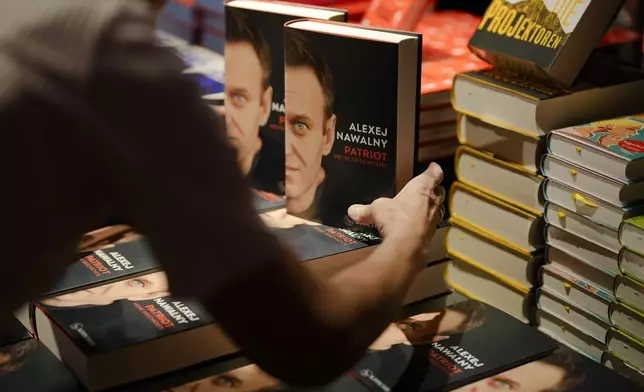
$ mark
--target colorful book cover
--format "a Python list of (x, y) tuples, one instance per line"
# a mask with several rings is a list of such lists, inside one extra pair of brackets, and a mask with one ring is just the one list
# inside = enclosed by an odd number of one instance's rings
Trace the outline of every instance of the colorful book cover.
[[(238, 164), (251, 181), (253, 188), (279, 195), (284, 195), (285, 137), (284, 82), (284, 61), (283, 26), (287, 22), (298, 17), (282, 13), (278, 10), (268, 12), (249, 9), (234, 5), (236, 1), (226, 2), (225, 23), (226, 34), (225, 53), (226, 70), (225, 85), (225, 119), (228, 138), (237, 151)], [(346, 11), (337, 10), (336, 18), (341, 21), (346, 21), (347, 16)]]
[(625, 159), (629, 161), (640, 159), (644, 157), (644, 114), (638, 114), (638, 115), (598, 121), (554, 131), (556, 133), (573, 136), (575, 138), (593, 146), (598, 149), (610, 150)]
[(269, 228), (273, 230), (280, 239), (294, 251), (300, 261), (309, 261), (326, 257), (379, 244), (382, 240), (379, 236), (366, 232), (353, 231), (346, 228), (337, 228), (306, 220), (286, 213), (285, 209), (282, 209), (260, 215)]
[(41, 296), (48, 299), (42, 301), (61, 303), (61, 306), (74, 306), (79, 302), (83, 302), (92, 297), (96, 292), (105, 291), (112, 291), (112, 288), (121, 285), (135, 287), (142, 284), (135, 280), (139, 276), (160, 268), (145, 240), (141, 239), (133, 242), (120, 244), (95, 250), (86, 254), (79, 260), (69, 265), (57, 283)]
[[(380, 197), (394, 197), (401, 184), (411, 179), (413, 172), (415, 144), (418, 127), (417, 118), (414, 128), (397, 129), (399, 123), (398, 110), (418, 105), (420, 82), (417, 69), (416, 74), (406, 76), (416, 78), (413, 84), (418, 89), (399, 96), (399, 58), (400, 44), (298, 29), (292, 22), (285, 27), (286, 133), (286, 184), (287, 208), (290, 214), (335, 227), (346, 227), (351, 224), (348, 220), (347, 210), (350, 205), (357, 203), (367, 204)], [(420, 53), (421, 35), (413, 33), (396, 33), (405, 35), (417, 43)], [(361, 30), (365, 28), (339, 24), (341, 27)], [(402, 149), (411, 153), (397, 154)]]
[(496, 66), (520, 75), (536, 78), (564, 86), (572, 85), (593, 50), (600, 42), (623, 2), (615, 0), (493, 0), (488, 7), (470, 41), (470, 46), (477, 55)]
[(45, 346), (35, 339), (26, 339), (0, 348), (0, 390), (4, 391), (47, 392), (80, 392), (85, 390), (67, 369)]

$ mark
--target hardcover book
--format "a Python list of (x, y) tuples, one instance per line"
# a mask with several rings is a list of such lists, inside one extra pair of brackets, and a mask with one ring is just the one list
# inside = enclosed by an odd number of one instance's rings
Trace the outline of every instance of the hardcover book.
[(586, 82), (577, 84), (567, 89), (554, 88), (529, 78), (512, 75), (499, 68), (463, 73), (455, 76), (452, 98), (453, 107), (461, 113), (474, 117), (493, 125), (533, 137), (542, 137), (551, 131), (592, 121), (637, 113), (643, 109), (638, 98), (644, 85), (644, 78), (630, 79), (630, 76), (619, 77), (628, 73), (624, 68), (607, 66), (593, 72), (616, 76), (615, 80), (601, 83)]
[(476, 149), (492, 153), (496, 157), (523, 166), (531, 172), (535, 174), (539, 172), (539, 163), (544, 151), (544, 138), (534, 137), (511, 131), (488, 123), (467, 115), (459, 115), (457, 122), (457, 136), (461, 144), (465, 144)]
[[(639, 241), (644, 238), (644, 236), (640, 233), (635, 234), (635, 241), (631, 242), (633, 238), (628, 237), (634, 235), (629, 229), (624, 228), (619, 230), (622, 232), (621, 236), (621, 240), (624, 246), (621, 250), (618, 257), (619, 270), (624, 274), (633, 278), (641, 282), (644, 282), (644, 256), (637, 252), (631, 249), (638, 249), (632, 246), (632, 244), (639, 245)], [(626, 225), (621, 226), (626, 228)]]
[(456, 153), (455, 162), (455, 168), (458, 180), (468, 185), (479, 189), (501, 200), (518, 206), (536, 215), (541, 215), (543, 211), (543, 201), (541, 189), (544, 178), (531, 172), (523, 166), (496, 158), (493, 154), (484, 152), (465, 146), (461, 146)]
[(227, 135), (237, 151), (238, 164), (244, 173), (249, 177), (252, 187), (258, 190), (280, 196), (284, 196), (284, 153), (285, 149), (284, 78), (284, 53), (283, 34), (284, 24), (292, 19), (307, 18), (342, 21), (347, 21), (347, 13), (343, 10), (301, 5), (276, 1), (234, 0), (225, 3), (226, 34), (225, 55), (226, 68), (224, 105)]
[(151, 250), (143, 238), (133, 242), (118, 244), (87, 253), (77, 261), (69, 265), (57, 283), (47, 291), (41, 294), (41, 298), (57, 298), (65, 303), (67, 299), (72, 302), (76, 302), (73, 298), (83, 298), (83, 293), (92, 294), (95, 287), (109, 284), (138, 285), (138, 283), (132, 283), (134, 278), (144, 274), (148, 274), (160, 268), (152, 254)]
[(606, 367), (612, 370), (618, 374), (634, 382), (644, 388), (644, 370), (636, 368), (636, 367), (619, 357), (614, 354), (609, 352), (605, 352), (602, 358), (602, 364)]
[(567, 87), (573, 84), (594, 49), (601, 41), (624, 1), (616, 0), (493, 0), (488, 7), (470, 41), (470, 48), (482, 58), (500, 68), (520, 76), (543, 81), (547, 84)]
[(575, 164), (553, 154), (546, 154), (543, 158), (541, 164), (541, 170), (544, 175), (566, 185), (583, 190), (592, 196), (621, 207), (633, 205), (642, 204), (644, 196), (644, 182), (627, 183), (599, 173), (586, 167)]
[(630, 116), (597, 121), (569, 127), (552, 132), (547, 141), (549, 152), (566, 160), (624, 183), (630, 183), (640, 180), (644, 177), (644, 146), (644, 114)]
[[(166, 292), (153, 285), (119, 288), (119, 293), (114, 293), (118, 288), (92, 292), (92, 302), (82, 305), (61, 307), (42, 303), (37, 304), (35, 319), (39, 339), (62, 361), (67, 365), (81, 382), (90, 390), (100, 390), (162, 374), (235, 352), (236, 348), (216, 325), (208, 314), (196, 302), (175, 300)], [(159, 283), (159, 276), (156, 280), (149, 276), (141, 277), (142, 282)], [(119, 372), (106, 372), (105, 369), (118, 365)], [(116, 294), (119, 299), (114, 301)]]
[(394, 197), (413, 176), (418, 130), (418, 111), (420, 80), (420, 55), (422, 36), (418, 34), (368, 28), (354, 25), (321, 21), (294, 21), (286, 24), (285, 35), (286, 125), (286, 182), (287, 210), (294, 215), (335, 227), (348, 227), (347, 210), (352, 203), (367, 204), (380, 197)]
[(289, 248), (293, 250), (299, 261), (305, 263), (307, 267), (319, 271), (323, 269), (330, 273), (351, 263), (363, 259), (371, 253), (382, 241), (381, 237), (373, 233), (364, 231), (358, 232), (346, 228), (327, 226), (314, 221), (307, 220), (287, 213), (285, 209), (280, 209), (260, 214), (260, 216), (267, 225)]
[(415, 315), (390, 324), (370, 346), (368, 352), (358, 364), (329, 384), (315, 388), (293, 388), (263, 372), (257, 365), (246, 362), (226, 371), (207, 373), (183, 384), (163, 391), (182, 392), (205, 390), (212, 385), (233, 385), (240, 390), (259, 391), (364, 392), (399, 391), (404, 392), (449, 390), (507, 370), (550, 354), (557, 346), (555, 342), (543, 334), (523, 324), (491, 306), (472, 300), (465, 300), (435, 311)]
[(492, 274), (482, 269), (466, 260), (462, 260), (454, 257), (452, 263), (450, 263), (446, 277), (450, 286), (455, 290), (464, 295), (470, 298), (482, 301), (499, 309), (526, 324), (530, 323), (530, 313), (532, 309), (532, 302), (529, 289), (521, 286), (511, 280), (503, 277), (499, 274)]
[(35, 339), (26, 339), (0, 347), (0, 390), (4, 391), (53, 392), (81, 392), (85, 390), (82, 386), (66, 368), (42, 343)]
[(397, 322), (383, 333), (371, 347), (369, 354), (351, 370), (351, 376), (361, 382), (369, 391), (378, 392), (383, 390), (413, 392), (452, 390), (509, 370), (552, 353), (558, 347), (554, 341), (540, 332), (491, 306), (475, 300), (466, 300), (434, 313), (419, 314)]
[(562, 346), (556, 350), (550, 355), (492, 376), (453, 391), (469, 392), (503, 390), (516, 391), (546, 391), (569, 392), (597, 392), (610, 391), (631, 392), (640, 391), (641, 387), (635, 383), (604, 367), (600, 364), (566, 347)]

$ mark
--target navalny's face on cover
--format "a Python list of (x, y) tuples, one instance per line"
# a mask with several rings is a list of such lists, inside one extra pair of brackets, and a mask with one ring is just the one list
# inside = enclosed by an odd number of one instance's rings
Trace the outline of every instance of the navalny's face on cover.
[(79, 307), (108, 305), (120, 300), (130, 300), (134, 301), (158, 298), (170, 295), (168, 279), (164, 272), (159, 271), (129, 279), (92, 288), (73, 292), (56, 297), (44, 299), (41, 302), (46, 305), (58, 307)]
[(561, 348), (547, 357), (487, 378), (454, 390), (454, 392), (492, 392), (505, 391), (528, 392), (564, 392), (576, 390), (585, 390), (584, 383), (586, 377), (582, 359), (579, 355), (568, 349)]
[(226, 9), (226, 20), (225, 67), (226, 71), (225, 84), (225, 107), (226, 129), (228, 137), (237, 151), (238, 161), (244, 173), (248, 174), (251, 170), (255, 158), (262, 146), (259, 132), (261, 127), (267, 123), (271, 110), (271, 105), (273, 90), (270, 85), (271, 61), (269, 46), (262, 36), (237, 9)]
[(332, 74), (328, 64), (314, 54), (305, 38), (297, 32), (286, 28), (285, 37), (285, 65), (286, 159), (285, 190), (288, 213), (301, 214), (309, 210), (315, 201), (316, 193), (326, 176), (321, 160), (331, 152), (335, 136), (336, 117), (333, 113), (334, 89)]

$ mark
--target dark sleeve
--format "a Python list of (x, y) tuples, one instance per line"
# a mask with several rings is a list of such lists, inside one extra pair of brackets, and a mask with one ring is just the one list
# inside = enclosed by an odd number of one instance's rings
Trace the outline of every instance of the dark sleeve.
[(99, 47), (88, 91), (89, 101), (101, 116), (96, 132), (94, 147), (100, 155), (101, 170), (109, 186), (105, 187), (115, 212), (147, 237), (156, 255), (167, 272), (174, 295), (201, 298), (208, 297), (244, 279), (245, 274), (255, 273), (271, 260), (280, 259), (282, 250), (277, 241), (264, 227), (253, 208), (251, 192), (245, 178), (237, 166), (235, 152), (227, 141), (222, 122), (202, 101), (196, 85), (181, 73), (183, 66), (179, 59), (168, 50), (153, 45), (154, 28), (147, 16), (131, 12), (116, 18), (110, 31)]

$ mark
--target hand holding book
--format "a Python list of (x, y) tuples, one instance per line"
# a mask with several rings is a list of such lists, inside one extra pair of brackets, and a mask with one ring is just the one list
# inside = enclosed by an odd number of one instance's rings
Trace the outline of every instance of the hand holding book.
[(441, 216), (441, 206), (446, 192), (440, 185), (443, 178), (443, 172), (438, 164), (432, 163), (426, 171), (413, 179), (393, 198), (381, 198), (368, 205), (352, 205), (348, 211), (349, 216), (357, 223), (363, 225), (375, 225), (385, 240), (396, 241), (401, 249), (408, 249), (413, 250), (415, 259), (419, 259), (419, 264), (425, 262), (428, 258), (429, 245)]

